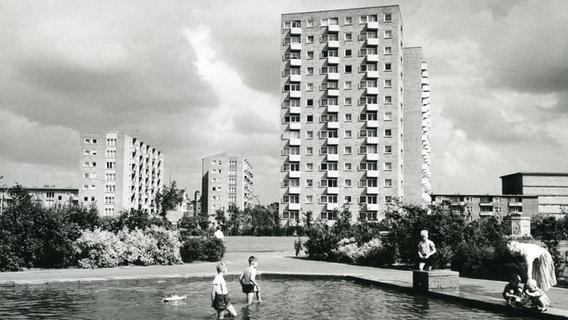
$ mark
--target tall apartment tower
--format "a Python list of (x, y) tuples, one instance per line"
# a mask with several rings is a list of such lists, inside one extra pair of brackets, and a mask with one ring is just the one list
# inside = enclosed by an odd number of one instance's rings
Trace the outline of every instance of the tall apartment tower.
[[(423, 168), (423, 136), (422, 91), (417, 90), (411, 100), (403, 89), (406, 83), (404, 69), (403, 26), (398, 5), (388, 6), (283, 14), (281, 24), (281, 138), (280, 143), (281, 161), (280, 214), (283, 220), (293, 219), (301, 222), (309, 211), (315, 219), (334, 220), (336, 212), (346, 206), (355, 217), (372, 221), (382, 219), (382, 214), (394, 198), (404, 199), (405, 192), (420, 201), (423, 190), (422, 176), (430, 170)], [(418, 149), (408, 154), (404, 144), (408, 141), (415, 141)], [(414, 85), (421, 84), (422, 74), (413, 71), (410, 76), (416, 77)], [(420, 115), (407, 118), (406, 109), (420, 111)], [(412, 176), (417, 181), (408, 186), (404, 178)], [(421, 69), (421, 61), (412, 67)]]
[(95, 204), (100, 215), (107, 216), (117, 216), (121, 211), (132, 209), (147, 210), (152, 214), (156, 213), (155, 198), (158, 192), (162, 190), (164, 181), (163, 177), (164, 171), (164, 157), (162, 152), (135, 138), (122, 133), (82, 133), (80, 137), (81, 141), (81, 159), (80, 163), (81, 179), (81, 185), (79, 189), (79, 200), (85, 205)]
[(242, 157), (235, 156), (231, 156), (226, 153), (216, 154), (202, 159), (202, 193), (201, 197), (202, 211), (207, 213), (211, 220), (213, 220), (217, 210), (242, 209), (248, 206), (253, 196), (253, 174), (252, 167), (248, 160)]

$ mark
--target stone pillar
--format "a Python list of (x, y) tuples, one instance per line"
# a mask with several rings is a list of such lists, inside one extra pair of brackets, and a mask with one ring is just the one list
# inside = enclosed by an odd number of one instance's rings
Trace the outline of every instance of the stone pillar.
[(512, 213), (504, 218), (504, 222), (506, 229), (507, 235), (515, 235), (519, 236), (526, 235), (530, 235), (530, 225), (531, 227), (530, 221), (530, 217), (521, 215), (520, 213)]
[(459, 273), (454, 271), (448, 270), (433, 270), (429, 271), (413, 270), (413, 289), (418, 292), (425, 293), (432, 291), (459, 291)]

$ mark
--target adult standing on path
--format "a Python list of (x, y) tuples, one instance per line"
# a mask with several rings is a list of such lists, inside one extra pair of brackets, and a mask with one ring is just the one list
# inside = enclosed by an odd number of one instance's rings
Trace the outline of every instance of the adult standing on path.
[(218, 239), (224, 240), (224, 235), (221, 229), (221, 227), (219, 224), (216, 229), (217, 229), (214, 234), (214, 236)]

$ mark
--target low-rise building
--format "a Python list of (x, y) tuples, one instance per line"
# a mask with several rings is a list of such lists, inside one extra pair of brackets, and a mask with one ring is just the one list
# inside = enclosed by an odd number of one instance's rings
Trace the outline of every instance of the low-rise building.
[(431, 194), (432, 205), (447, 205), (456, 210), (462, 212), (470, 220), (474, 220), (486, 217), (495, 217), (499, 219), (511, 214), (519, 213), (525, 216), (533, 216), (538, 214), (538, 196), (512, 195), (486, 194)]
[[(79, 192), (77, 188), (67, 187), (57, 187), (54, 185), (45, 185), (42, 187), (32, 187), (26, 188), (28, 192), (32, 197), (34, 199), (41, 202), (46, 207), (51, 207), (57, 205), (71, 205), (78, 204), (78, 194)], [(2, 212), (12, 200), (10, 193), (10, 189), (14, 186), (3, 185), (0, 190), (0, 207)]]

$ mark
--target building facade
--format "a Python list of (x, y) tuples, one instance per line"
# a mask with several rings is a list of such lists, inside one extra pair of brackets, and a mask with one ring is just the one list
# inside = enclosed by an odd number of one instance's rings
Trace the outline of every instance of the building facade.
[(164, 157), (162, 152), (135, 138), (122, 133), (82, 133), (81, 138), (81, 155), (80, 159), (81, 185), (79, 189), (79, 200), (85, 205), (95, 204), (101, 216), (117, 216), (121, 211), (133, 209), (146, 210), (152, 214), (157, 212), (155, 200), (157, 193), (163, 189)]
[(538, 210), (539, 214), (548, 215), (560, 215), (568, 213), (568, 173), (538, 172), (518, 172), (512, 174), (501, 176), (502, 186), (502, 192), (505, 194), (538, 196)]
[[(42, 187), (34, 187), (26, 188), (28, 192), (34, 200), (41, 202), (46, 207), (51, 207), (59, 205), (74, 205), (78, 204), (78, 189), (69, 187), (57, 187), (53, 185), (45, 185)], [(4, 185), (0, 187), (0, 212), (4, 210), (9, 203), (11, 203), (12, 199), (9, 191), (13, 186)]]
[(512, 214), (520, 214), (531, 217), (538, 214), (538, 196), (519, 195), (473, 194), (431, 194), (432, 205), (445, 205), (449, 206), (455, 211), (462, 212), (470, 220), (475, 220), (488, 217), (495, 217), (499, 219)]
[(217, 210), (227, 211), (233, 209), (243, 209), (249, 205), (253, 195), (253, 174), (252, 167), (248, 160), (242, 157), (236, 156), (231, 156), (226, 153), (222, 153), (208, 157), (202, 159), (202, 184), (201, 199), (202, 211), (207, 213), (212, 222)]
[[(412, 58), (406, 61), (403, 45), (403, 25), (398, 6), (376, 7), (284, 14), (281, 21), (281, 136), (280, 215), (283, 220), (295, 220), (301, 222), (310, 211), (316, 219), (335, 220), (337, 211), (345, 207), (357, 217), (373, 221), (381, 219), (384, 211), (393, 199), (400, 198), (419, 204), (429, 189), (429, 97), (428, 76), (421, 50), (413, 48), (408, 51)], [(405, 85), (412, 89), (406, 93)], [(408, 78), (404, 68), (409, 68)]]

